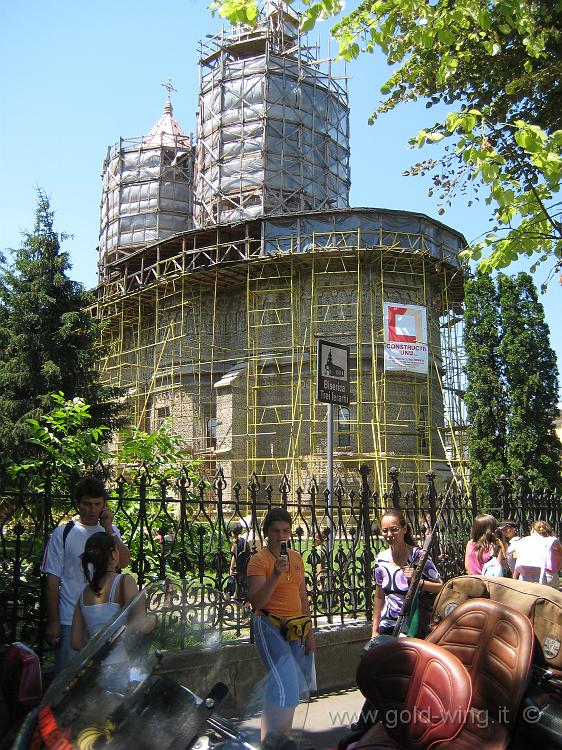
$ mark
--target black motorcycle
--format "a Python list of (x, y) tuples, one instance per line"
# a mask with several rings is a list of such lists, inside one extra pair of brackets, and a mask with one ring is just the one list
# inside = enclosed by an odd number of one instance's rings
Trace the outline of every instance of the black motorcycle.
[[(151, 583), (79, 652), (49, 687), (39, 706), (27, 716), (12, 747), (16, 750), (47, 748), (89, 750), (238, 750), (253, 750), (260, 746), (260, 722), (263, 699), (267, 683), (254, 646), (243, 638), (249, 635), (249, 613), (241, 604), (208, 587), (192, 581)], [(281, 734), (268, 736), (263, 744), (270, 750), (296, 750), (306, 716), (308, 695), (304, 691), (301, 703), (296, 709), (291, 740)]]

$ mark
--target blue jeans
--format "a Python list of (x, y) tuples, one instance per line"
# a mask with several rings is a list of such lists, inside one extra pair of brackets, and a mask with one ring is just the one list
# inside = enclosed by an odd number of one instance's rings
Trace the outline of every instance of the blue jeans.
[(301, 697), (307, 693), (307, 688), (305, 674), (311, 660), (306, 658), (304, 647), (298, 640), (292, 641), (287, 641), (280, 635), (280, 630), (272, 625), (266, 616), (254, 616), (254, 629), (256, 645), (262, 660), (268, 672), (265, 682), (264, 698), (266, 703), (274, 706), (285, 707), (293, 707), (298, 705)]
[(71, 648), (71, 625), (61, 625), (61, 635), (55, 650), (54, 676), (56, 677), (63, 669), (71, 658), (78, 652)]

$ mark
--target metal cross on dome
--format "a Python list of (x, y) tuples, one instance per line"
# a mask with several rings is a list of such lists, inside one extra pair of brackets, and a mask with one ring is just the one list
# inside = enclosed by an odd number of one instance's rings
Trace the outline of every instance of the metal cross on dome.
[(167, 89), (168, 93), (168, 101), (171, 101), (171, 93), (172, 91), (177, 92), (177, 89), (174, 88), (171, 81), (171, 78), (169, 78), (167, 83), (162, 83), (161, 85)]

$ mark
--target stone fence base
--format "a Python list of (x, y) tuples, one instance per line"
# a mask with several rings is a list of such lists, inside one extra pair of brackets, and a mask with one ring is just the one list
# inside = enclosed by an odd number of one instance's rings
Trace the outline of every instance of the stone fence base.
[[(253, 687), (266, 673), (255, 646), (247, 641), (228, 641), (221, 646), (212, 660), (214, 668), (210, 674), (208, 653), (200, 656), (191, 652), (175, 651), (164, 654), (158, 669), (158, 674), (170, 676), (199, 695), (205, 695), (217, 681), (222, 681), (228, 686), (233, 699), (238, 703), (246, 700)], [(318, 693), (355, 686), (355, 676), (362, 648), (369, 639), (371, 632), (371, 624), (354, 622), (350, 624), (326, 626), (316, 631), (316, 668)]]

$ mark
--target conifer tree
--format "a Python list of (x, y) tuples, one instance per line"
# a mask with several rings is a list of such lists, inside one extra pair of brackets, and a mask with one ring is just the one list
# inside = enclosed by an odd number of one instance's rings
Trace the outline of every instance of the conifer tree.
[(489, 507), (491, 498), (496, 497), (499, 486), (499, 476), (506, 471), (506, 406), (499, 352), (501, 338), (499, 314), (498, 295), (495, 285), (488, 273), (478, 273), (476, 277), (467, 282), (465, 292), (465, 316), (464, 339), (466, 354), (466, 372), (468, 384), (465, 400), (469, 425), (468, 432), (469, 463), (471, 482), (476, 488), (480, 501), (485, 507)]
[(509, 404), (507, 427), (507, 459), (510, 477), (513, 481), (520, 475), (525, 476), (533, 486), (554, 489), (560, 487), (561, 454), (562, 446), (555, 432), (554, 420), (558, 413), (558, 376), (555, 353), (549, 343), (549, 328), (545, 321), (543, 305), (538, 301), (537, 291), (531, 276), (525, 272), (513, 277), (499, 275), (499, 296), (503, 334), (500, 351), (505, 370), (505, 378)]
[(0, 358), (0, 461), (4, 466), (11, 460), (20, 458), (25, 436), (25, 419), (49, 411), (52, 406), (51, 393), (63, 392), (68, 399), (79, 395), (92, 405), (91, 413), (96, 424), (110, 424), (116, 414), (115, 391), (101, 385), (95, 368), (99, 358), (98, 341), (98, 325), (84, 309), (92, 300), (82, 286), (68, 277), (70, 265), (67, 253), (61, 252), (60, 245), (66, 236), (55, 231), (49, 197), (39, 189), (33, 232), (25, 232), (21, 247), (15, 251), (12, 265), (3, 264), (1, 279), (0, 340), (3, 345)]

